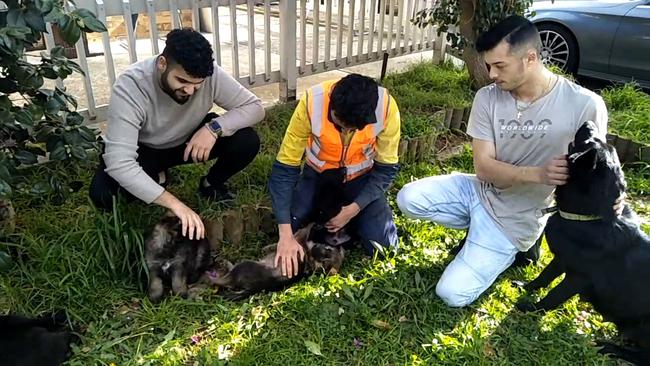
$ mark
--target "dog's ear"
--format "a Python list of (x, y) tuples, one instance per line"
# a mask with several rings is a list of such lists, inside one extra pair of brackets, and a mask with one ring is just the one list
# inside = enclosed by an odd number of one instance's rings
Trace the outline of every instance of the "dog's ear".
[(294, 235), (295, 240), (300, 244), (303, 246), (306, 246), (311, 230), (313, 226), (313, 223), (311, 223), (301, 229), (297, 230), (295, 234)]
[(598, 161), (598, 152), (596, 146), (590, 146), (589, 148), (583, 151), (571, 154), (568, 158), (569, 163), (579, 169), (590, 171), (595, 169)]

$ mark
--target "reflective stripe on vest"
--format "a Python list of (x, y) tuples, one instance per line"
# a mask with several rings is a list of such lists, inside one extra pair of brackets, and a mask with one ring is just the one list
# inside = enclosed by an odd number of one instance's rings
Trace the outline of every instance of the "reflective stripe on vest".
[(389, 106), (390, 97), (386, 89), (378, 86), (378, 102), (375, 111), (376, 123), (370, 124), (354, 133), (347, 149), (343, 146), (340, 133), (328, 119), (329, 107), (329, 94), (337, 81), (329, 81), (316, 85), (307, 91), (307, 110), (311, 126), (311, 133), (306, 150), (307, 163), (313, 168), (320, 172), (327, 169), (339, 168), (342, 164), (346, 167), (348, 180), (355, 178), (369, 171), (373, 166), (376, 153), (376, 138), (385, 127)]

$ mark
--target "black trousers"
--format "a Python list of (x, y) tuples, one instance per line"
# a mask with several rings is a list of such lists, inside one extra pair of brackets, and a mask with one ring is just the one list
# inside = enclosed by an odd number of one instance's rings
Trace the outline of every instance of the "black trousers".
[[(231, 136), (218, 138), (209, 155), (210, 160), (217, 159), (207, 174), (207, 180), (212, 185), (220, 185), (227, 181), (231, 176), (244, 169), (255, 157), (259, 151), (260, 145), (259, 137), (253, 129), (249, 127), (239, 130)], [(183, 161), (183, 156), (187, 141), (179, 146), (163, 149), (156, 149), (139, 144), (137, 161), (146, 173), (156, 181), (160, 172), (175, 166), (192, 163), (191, 156), (187, 161)], [(113, 198), (118, 192), (130, 202), (136, 198), (119, 186), (118, 182), (105, 172), (106, 166), (104, 160), (100, 156), (100, 163), (91, 184), (89, 191), (90, 198), (97, 207), (108, 209), (112, 207)], [(203, 127), (204, 123), (218, 115), (209, 112), (195, 131)]]

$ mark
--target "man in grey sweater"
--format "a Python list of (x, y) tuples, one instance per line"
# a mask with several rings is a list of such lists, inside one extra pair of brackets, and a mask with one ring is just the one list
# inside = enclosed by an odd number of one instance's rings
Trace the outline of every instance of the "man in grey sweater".
[[(186, 28), (171, 31), (167, 36), (166, 45), (161, 55), (132, 64), (114, 83), (108, 111), (104, 153), (90, 188), (90, 197), (97, 207), (109, 209), (112, 205), (113, 197), (119, 192), (129, 200), (137, 198), (147, 203), (154, 203), (169, 209), (181, 220), (183, 234), (191, 238), (204, 238), (204, 226), (199, 216), (191, 209), (164, 188), (169, 179), (166, 172), (171, 167), (192, 162), (198, 163), (218, 159), (199, 183), (198, 192), (205, 198), (218, 201), (233, 197), (223, 185), (230, 177), (247, 166), (259, 151), (260, 139), (251, 127), (263, 119), (264, 111), (260, 100), (213, 62), (211, 45), (199, 32)], [(209, 113), (215, 104), (226, 110), (224, 114)]]

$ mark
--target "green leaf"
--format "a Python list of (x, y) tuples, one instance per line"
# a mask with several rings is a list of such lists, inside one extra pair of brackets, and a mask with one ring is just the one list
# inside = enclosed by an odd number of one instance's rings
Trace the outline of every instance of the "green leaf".
[(52, 152), (62, 147), (65, 151), (64, 144), (64, 143), (60, 136), (52, 134), (51, 133), (48, 137), (46, 144), (46, 150), (50, 152)]
[(87, 159), (87, 154), (85, 150), (82, 147), (78, 146), (72, 146), (71, 149), (71, 155), (75, 158), (80, 160), (84, 160)]
[(41, 74), (42, 76), (48, 79), (57, 79), (59, 76), (56, 72), (52, 66), (43, 66), (40, 68)]
[(73, 15), (75, 15), (83, 21), (80, 25), (84, 30), (94, 32), (103, 32), (107, 31), (107, 30), (104, 24), (96, 18), (96, 16), (89, 10), (84, 8), (80, 8), (73, 11)]
[(18, 150), (14, 155), (14, 156), (21, 164), (26, 165), (32, 165), (36, 163), (37, 163), (37, 156), (31, 152), (30, 152), (26, 150)]
[(37, 122), (41, 120), (43, 116), (43, 109), (42, 107), (35, 104), (29, 104), (23, 108), (29, 111), (32, 116), (32, 121)]
[(84, 126), (79, 126), (79, 131), (80, 135), (85, 141), (94, 142), (96, 141), (96, 136), (94, 132), (88, 128)]
[[(77, 102), (75, 98), (71, 95), (62, 90), (57, 87), (56, 90), (60, 95), (64, 97), (67, 102), (74, 106), (75, 110), (77, 107)], [(83, 122), (83, 117), (80, 116), (77, 112), (73, 112), (81, 118), (81, 122)], [(76, 117), (75, 118), (75, 120), (78, 120)]]
[(320, 345), (312, 341), (306, 340), (305, 339), (304, 344), (311, 353), (315, 355), (322, 356), (321, 349)]
[(50, 159), (53, 160), (57, 160), (62, 161), (67, 159), (68, 157), (65, 147), (63, 144), (59, 144), (54, 150), (50, 152)]
[(44, 21), (53, 23), (61, 25), (65, 20), (66, 15), (59, 9), (59, 8), (55, 7), (44, 17)]
[(87, 31), (102, 33), (107, 31), (107, 29), (103, 23), (99, 20), (97, 18), (91, 17), (93, 18), (84, 18), (84, 21), (85, 25), (84, 30)]
[(36, 0), (35, 2), (35, 6), (42, 12), (40, 13), (46, 14), (53, 10), (54, 5), (54, 1), (52, 0)]
[(82, 141), (79, 131), (75, 130), (72, 130), (68, 131), (64, 131), (63, 135), (63, 139), (66, 144), (71, 145), (76, 145)]
[(50, 126), (45, 125), (40, 127), (34, 136), (36, 141), (40, 143), (41, 142), (47, 142), (46, 150), (50, 151), (54, 148), (50, 148), (49, 146), (52, 134), (54, 130), (54, 128)]
[(15, 120), (13, 115), (14, 114), (7, 110), (0, 110), (0, 124), (13, 124), (14, 120)]
[(50, 50), (50, 56), (53, 58), (65, 58), (64, 52), (64, 48), (60, 46), (56, 46)]
[(91, 17), (95, 17), (95, 14), (94, 14), (89, 10), (85, 8), (79, 8), (72, 11), (72, 14), (77, 16), (81, 18)]
[[(84, 121), (84, 119), (82, 115), (76, 112), (70, 112), (66, 117), (66, 121), (68, 125), (73, 126), (77, 126), (81, 125)], [(74, 131), (77, 132), (79, 131)]]
[(9, 160), (4, 160), (6, 161), (0, 161), (0, 180), (5, 181), (7, 182), (11, 180), (12, 175), (9, 168), (6, 164), (11, 164)]
[(9, 26), (11, 27), (6, 27), (4, 31), (9, 36), (15, 38), (19, 40), (25, 40), (27, 35), (32, 33), (31, 32), (31, 31), (28, 27), (24, 26)]
[(2, 179), (0, 179), (0, 197), (6, 197), (8, 196), (12, 193), (12, 189), (8, 182)]
[[(10, 255), (6, 252), (2, 250), (0, 250), (0, 272), (3, 272), (7, 270), (11, 267), (12, 263), (12, 259)], [(3, 181), (0, 181), (0, 197), (5, 196), (3, 186), (7, 184)]]
[(68, 20), (61, 30), (61, 35), (64, 40), (70, 45), (75, 45), (79, 39), (81, 35), (81, 30), (75, 21)]
[(17, 83), (13, 80), (9, 78), (0, 78), (0, 93), (10, 94), (15, 92), (18, 90), (17, 85)]
[(41, 13), (38, 9), (31, 7), (24, 13), (25, 20), (27, 24), (33, 29), (39, 32), (46, 32), (45, 22)]
[(11, 26), (24, 27), (27, 25), (21, 9), (11, 9), (7, 14), (7, 26)]
[(20, 109), (14, 113), (14, 117), (16, 121), (22, 125), (22, 127), (26, 128), (29, 127), (33, 127), (33, 117), (29, 111), (30, 110), (24, 109)]
[(10, 110), (12, 106), (12, 102), (11, 101), (7, 95), (0, 95), (0, 110)]
[(54, 98), (50, 98), (47, 102), (45, 106), (45, 113), (49, 114), (50, 115), (54, 115), (58, 113), (64, 106), (65, 105), (61, 103)]

